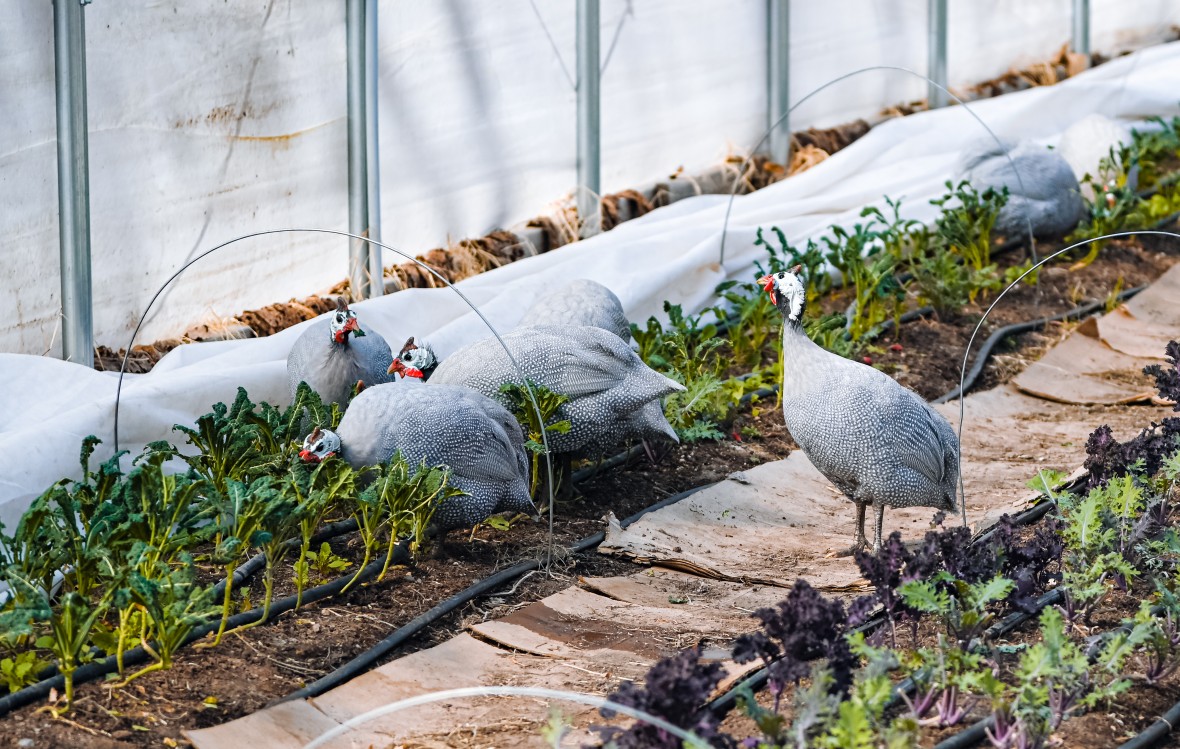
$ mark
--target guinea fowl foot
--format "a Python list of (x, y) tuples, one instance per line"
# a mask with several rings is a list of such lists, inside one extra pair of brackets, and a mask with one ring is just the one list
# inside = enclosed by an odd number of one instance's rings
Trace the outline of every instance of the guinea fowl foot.
[(840, 558), (854, 556), (856, 552), (864, 549), (868, 547), (867, 539), (863, 539), (863, 538), (848, 548), (836, 552), (835, 557)]

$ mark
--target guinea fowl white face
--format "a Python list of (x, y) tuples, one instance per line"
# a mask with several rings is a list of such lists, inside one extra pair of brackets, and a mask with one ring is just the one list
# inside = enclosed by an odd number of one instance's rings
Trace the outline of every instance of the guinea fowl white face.
[(341, 300), (330, 321), (330, 329), (333, 340), (340, 345), (346, 343), (348, 334), (352, 333), (357, 337), (364, 337), (364, 333), (359, 327), (355, 312), (351, 310)]
[(806, 295), (806, 290), (798, 275), (802, 268), (800, 264), (789, 270), (766, 275), (758, 279), (758, 284), (769, 294), (771, 302), (787, 313), (787, 318), (792, 321), (798, 322), (801, 318)]
[(341, 448), (341, 440), (337, 434), (329, 430), (316, 428), (305, 440), (298, 457), (307, 462), (317, 463), (339, 453)]
[(416, 344), (414, 337), (410, 337), (389, 368), (389, 373), (414, 378), (425, 379), (428, 375), (437, 365), (437, 359), (430, 345), (424, 341)]

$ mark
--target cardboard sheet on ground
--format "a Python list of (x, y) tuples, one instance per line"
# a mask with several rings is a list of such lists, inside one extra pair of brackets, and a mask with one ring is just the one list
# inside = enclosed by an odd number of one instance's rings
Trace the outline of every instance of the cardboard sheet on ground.
[[(855, 531), (855, 508), (798, 451), (783, 460), (758, 466), (646, 516), (624, 530), (613, 524), (598, 550), (703, 576), (787, 587), (801, 576), (823, 590), (853, 592), (867, 587), (852, 559), (836, 555), (851, 544)], [(1035, 495), (1023, 486), (1042, 467), (1069, 472), (1083, 462), (1085, 439), (1098, 423), (1109, 423), (1118, 435), (1130, 435), (1165, 411), (1157, 407), (1094, 408), (1039, 400), (1007, 386), (966, 398), (966, 429), (963, 436), (964, 476), (969, 521), (977, 529), (995, 522), (1002, 514), (1020, 511)], [(898, 530), (907, 538), (919, 538), (927, 529), (934, 512), (928, 508), (910, 508), (885, 512), (885, 534)], [(958, 422), (958, 403), (938, 407), (955, 426)], [(957, 514), (946, 522), (958, 522)]]
[(1143, 374), (1143, 367), (1162, 362), (1166, 343), (1180, 337), (1180, 266), (1175, 266), (1148, 288), (1109, 314), (1085, 321), (1062, 342), (1016, 377), (1012, 383), (1026, 393), (1064, 403), (1089, 404), (1107, 404), (1149, 402), (1157, 395), (1153, 378)]

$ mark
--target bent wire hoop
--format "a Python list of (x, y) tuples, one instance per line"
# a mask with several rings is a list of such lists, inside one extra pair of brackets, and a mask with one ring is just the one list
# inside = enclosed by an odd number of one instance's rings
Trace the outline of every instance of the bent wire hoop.
[(641, 710), (617, 703), (607, 698), (584, 693), (536, 687), (486, 686), (453, 689), (428, 693), (386, 704), (363, 713), (323, 733), (304, 745), (302, 749), (316, 749), (373, 719), (418, 706), (450, 700), (489, 696), (531, 697), (571, 702), (607, 709), (650, 724), (681, 739), (687, 749), (707, 749), (711, 746), (695, 734), (678, 727), (661, 718)]
[(989, 306), (971, 333), (963, 357), (960, 370), (959, 393), (957, 397), (959, 401), (959, 420), (957, 435), (960, 445), (958, 460), (959, 486), (963, 525), (967, 526), (965, 506), (966, 500), (965, 489), (962, 469), (961, 448), (965, 411), (965, 402), (966, 394), (962, 392), (972, 346), (987, 317), (1009, 291), (1015, 287), (1026, 277), (1050, 261), (1072, 250), (1095, 241), (1140, 235), (1153, 235), (1164, 236), (1180, 239), (1180, 233), (1153, 229), (1128, 231), (1105, 234), (1071, 244), (1049, 255), (1032, 265), (1006, 287)]
[[(121, 361), (116, 392), (113, 429), (114, 452), (119, 453), (119, 419), (122, 388), (128, 360), (137, 337), (155, 303), (165, 290), (192, 265), (211, 254), (239, 241), (256, 237), (288, 233), (313, 233), (333, 235), (362, 240), (392, 252), (412, 262), (442, 282), (452, 291), (480, 318), (500, 344), (522, 382), (539, 423), (543, 424), (543, 416), (528, 378), (497, 330), (473, 302), (439, 272), (415, 258), (396, 248), (371, 238), (344, 231), (318, 228), (280, 228), (254, 232), (236, 237), (206, 250), (187, 262), (174, 272), (155, 293), (142, 313), (127, 345)], [(545, 454), (549, 508), (549, 528), (548, 561), (552, 562), (553, 546), (553, 516), (556, 508), (553, 486), (554, 475), (546, 431), (543, 427), (540, 435)]]
[[(734, 179), (727, 204), (720, 243), (719, 258), (719, 265), (723, 266), (725, 258), (725, 248), (729, 222), (738, 187), (753, 157), (776, 129), (800, 106), (819, 93), (836, 84), (864, 73), (875, 71), (893, 71), (905, 73), (918, 78), (941, 90), (962, 107), (993, 139), (1002, 148), (1003, 142), (968, 104), (949, 90), (926, 76), (904, 67), (889, 65), (876, 65), (858, 69), (832, 79), (809, 92), (795, 103), (768, 128), (743, 161)], [(1025, 220), (1032, 261), (1037, 262), (1036, 245), (1030, 218), (1026, 215)], [(1023, 192), (1027, 192), (1022, 179), (1010, 152), (1005, 151), (1004, 155), (1012, 169)]]

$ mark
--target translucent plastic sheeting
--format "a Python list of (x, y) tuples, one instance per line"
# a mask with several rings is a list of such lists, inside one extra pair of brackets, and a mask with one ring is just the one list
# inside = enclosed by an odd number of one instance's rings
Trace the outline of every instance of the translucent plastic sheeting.
[[(708, 195), (676, 203), (589, 240), (464, 280), (460, 286), (501, 332), (515, 326), (535, 295), (577, 278), (592, 278), (615, 290), (633, 321), (658, 313), (665, 299), (699, 311), (712, 300), (715, 285), (729, 278), (750, 279), (753, 262), (764, 254), (752, 244), (757, 227), (777, 224), (796, 245), (824, 232), (832, 224), (852, 224), (865, 204), (880, 203), (883, 195), (904, 196), (903, 214), (928, 221), (935, 215), (927, 200), (942, 193), (962, 147), (985, 135), (969, 113), (957, 107), (885, 122), (856, 143), (811, 170), (753, 194), (736, 199), (728, 232), (725, 268), (716, 264), (727, 198)], [(0, 354), (0, 414), (0, 519), (10, 528), (28, 503), (53, 481), (78, 474), (77, 455), (81, 438), (93, 433), (104, 440), (98, 458), (110, 449), (115, 378), (51, 358)], [(215, 402), (232, 400), (237, 386), (245, 386), (254, 400), (286, 401), (285, 356), (306, 323), (268, 338), (181, 346), (165, 357), (150, 374), (126, 379), (119, 432), (124, 447), (137, 452), (146, 441), (170, 437), (173, 423), (191, 423)], [(1035, 89), (973, 104), (973, 110), (1001, 136), (1055, 142), (1071, 124), (1094, 112), (1128, 123), (1177, 112), (1176, 90), (1180, 90), (1180, 43), (1151, 48), (1101, 67), (1056, 86)], [(442, 358), (469, 341), (488, 335), (486, 328), (453, 292), (445, 289), (412, 290), (356, 305), (362, 326), (370, 326), (395, 345), (412, 335), (426, 337)], [(277, 247), (281, 241), (263, 238), (248, 241), (253, 248)]]
[[(302, 223), (343, 230), (347, 215), (344, 3), (267, 0), (260, 2), (99, 2), (86, 5), (95, 338), (98, 344), (117, 347), (158, 285), (193, 252), (257, 228)], [(383, 0), (379, 13), (379, 76), (383, 239), (415, 253), (531, 218), (575, 185), (574, 5), (566, 0), (452, 0), (414, 3)], [(766, 0), (602, 0), (602, 187), (609, 192), (650, 182), (682, 166), (691, 174), (756, 141), (766, 115)], [(49, 1), (0, 0), (0, 284), (10, 297), (9, 313), (0, 318), (0, 350), (33, 354), (60, 351), (52, 6)], [(237, 247), (197, 266), (147, 324), (146, 338), (176, 337), (191, 326), (329, 287), (346, 276), (346, 241), (322, 236), (303, 236)], [(883, 63), (925, 70), (926, 0), (844, 0), (791, 4), (791, 91), (802, 92), (859, 67)], [(955, 0), (949, 4), (948, 67), (952, 86), (976, 82), (1052, 57), (1069, 37), (1070, 3), (1060, 0)], [(896, 73), (852, 80), (807, 103), (792, 119), (793, 127), (831, 126), (925, 94), (925, 83)], [(1092, 0), (1093, 49), (1109, 52), (1159, 39), (1180, 19), (1180, 4), (1166, 0)]]

